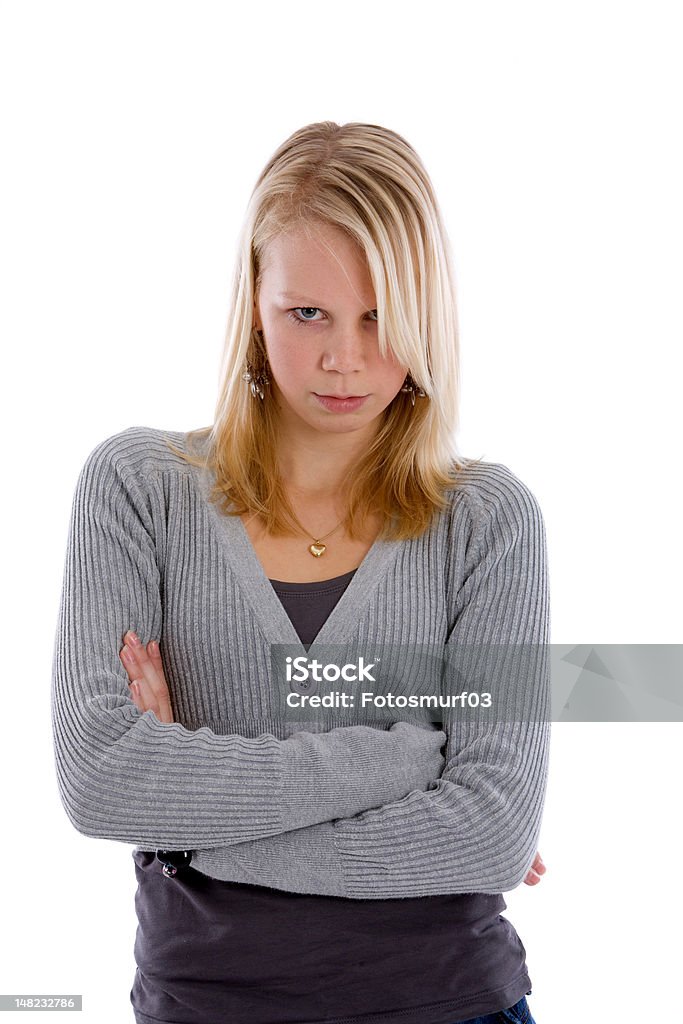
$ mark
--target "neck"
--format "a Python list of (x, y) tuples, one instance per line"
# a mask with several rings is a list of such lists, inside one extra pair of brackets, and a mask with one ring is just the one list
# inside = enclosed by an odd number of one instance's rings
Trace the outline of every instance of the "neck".
[(370, 425), (373, 433), (363, 430), (336, 434), (317, 431), (302, 431), (293, 435), (291, 431), (282, 431), (278, 459), (281, 474), (289, 491), (303, 497), (314, 500), (340, 497), (342, 483), (346, 473), (357, 462), (366, 450), (374, 433), (374, 425)]

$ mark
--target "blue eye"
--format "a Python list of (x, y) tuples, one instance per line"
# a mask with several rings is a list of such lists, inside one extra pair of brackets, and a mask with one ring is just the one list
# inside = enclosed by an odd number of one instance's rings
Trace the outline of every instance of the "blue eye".
[[(304, 311), (313, 311), (314, 313), (320, 311), (318, 307), (296, 307), (292, 310), (288, 311), (287, 315), (290, 320), (299, 325), (310, 323), (317, 323), (322, 322), (319, 320), (312, 320), (295, 315), (299, 310)], [(369, 311), (375, 315), (375, 319), (370, 322), (377, 322), (377, 309)]]
[(307, 319), (303, 319), (296, 315), (292, 315), (299, 310), (313, 311), (314, 312), (318, 311), (318, 307), (297, 307), (293, 310), (288, 312), (288, 317), (294, 322), (298, 324), (309, 323), (318, 321), (312, 321)]

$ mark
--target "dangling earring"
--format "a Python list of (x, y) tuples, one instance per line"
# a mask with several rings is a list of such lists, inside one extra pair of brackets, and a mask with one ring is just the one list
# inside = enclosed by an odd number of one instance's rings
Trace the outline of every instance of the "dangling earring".
[(426, 397), (425, 391), (415, 383), (409, 371), (400, 392), (410, 393), (411, 405), (414, 406), (416, 397)]
[(266, 375), (264, 371), (257, 373), (251, 363), (247, 362), (247, 370), (242, 375), (242, 379), (250, 383), (250, 387), (252, 395), (255, 399), (258, 395), (262, 401), (264, 398), (264, 386), (270, 382), (270, 378)]
[[(270, 383), (270, 378), (266, 372), (266, 368), (268, 361), (266, 358), (264, 367), (258, 371), (247, 359), (247, 370), (242, 374), (241, 379), (249, 383), (251, 392), (253, 398), (259, 397), (262, 401), (264, 398), (264, 386)], [(254, 333), (262, 339), (262, 332), (255, 329)]]

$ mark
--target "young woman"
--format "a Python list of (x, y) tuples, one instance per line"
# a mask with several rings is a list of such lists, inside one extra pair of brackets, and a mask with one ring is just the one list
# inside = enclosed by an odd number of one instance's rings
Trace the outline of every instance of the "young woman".
[(73, 504), (53, 672), (53, 724), (60, 795), (73, 825), (85, 835), (136, 843), (137, 974), (130, 994), (137, 1024), (451, 1024), (463, 1021), (533, 1022), (525, 996), (532, 991), (522, 942), (506, 917), (502, 892), (537, 882), (545, 869), (536, 851), (545, 793), (549, 737), (546, 663), (506, 673), (507, 692), (524, 700), (524, 716), (503, 723), (445, 708), (438, 723), (397, 713), (393, 721), (361, 706), (335, 710), (333, 720), (296, 721), (275, 712), (282, 645), (307, 660), (327, 649), (370, 652), (379, 642), (412, 651), (425, 644), (465, 657), (465, 691), (478, 689), (466, 650), (548, 644), (549, 622), (545, 535), (541, 511), (530, 489), (504, 465), (460, 458), (453, 439), (458, 417), (458, 336), (451, 256), (432, 186), (418, 155), (401, 136), (377, 125), (320, 123), (307, 126), (282, 143), (259, 177), (247, 213), (234, 282), (220, 395), (212, 427), (187, 433), (134, 426), (98, 443), (80, 473)]

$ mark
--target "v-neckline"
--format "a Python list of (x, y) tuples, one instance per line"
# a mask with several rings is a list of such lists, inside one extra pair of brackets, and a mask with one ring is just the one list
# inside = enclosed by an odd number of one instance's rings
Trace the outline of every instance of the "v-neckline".
[(310, 658), (322, 645), (344, 643), (357, 627), (374, 591), (386, 576), (405, 541), (376, 539), (371, 545), (347, 586), (318, 633), (308, 648), (304, 645), (262, 565), (240, 515), (223, 514), (215, 503), (208, 500), (208, 476), (206, 469), (198, 474), (206, 506), (216, 527), (216, 531), (233, 569), (234, 575), (262, 630), (269, 643), (296, 647), (302, 655)]

